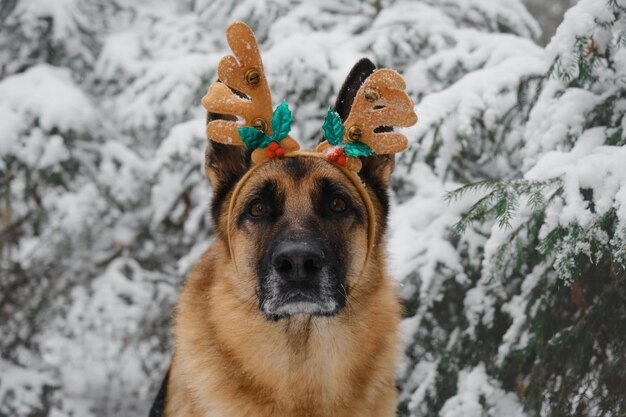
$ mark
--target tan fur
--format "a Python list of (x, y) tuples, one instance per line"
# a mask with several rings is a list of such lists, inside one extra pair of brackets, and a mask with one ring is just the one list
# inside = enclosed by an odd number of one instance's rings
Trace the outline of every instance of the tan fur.
[[(382, 245), (377, 245), (363, 270), (367, 241), (366, 225), (350, 226), (346, 231), (346, 243), (354, 255), (348, 267), (348, 282), (351, 288), (348, 305), (335, 317), (323, 317), (298, 315), (275, 322), (269, 321), (259, 311), (253, 265), (253, 250), (256, 240), (262, 237), (247, 229), (237, 231), (232, 240), (237, 266), (232, 262), (224, 234), (225, 220), (223, 216), (217, 226), (221, 234), (207, 251), (185, 284), (179, 299), (174, 326), (175, 351), (172, 363), (167, 396), (166, 417), (390, 417), (395, 415), (395, 397), (394, 374), (400, 306), (385, 270)], [(280, 171), (280, 162), (271, 161), (264, 165), (249, 186), (242, 188), (241, 199), (245, 199), (247, 187), (274, 175), (286, 192), (287, 207), (284, 216), (293, 222), (312, 211), (307, 192), (318, 174), (338, 180), (353, 194), (358, 197), (353, 185), (337, 170), (324, 161), (313, 161), (315, 175), (299, 180), (290, 179)], [(379, 233), (377, 241), (383, 240)]]

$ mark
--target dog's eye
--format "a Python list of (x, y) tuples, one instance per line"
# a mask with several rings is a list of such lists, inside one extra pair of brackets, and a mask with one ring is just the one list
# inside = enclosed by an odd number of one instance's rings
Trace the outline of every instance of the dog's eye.
[(341, 197), (335, 196), (330, 200), (329, 205), (330, 210), (335, 213), (343, 213), (347, 208), (347, 203), (345, 199)]
[(248, 209), (248, 213), (253, 217), (260, 217), (264, 216), (269, 212), (269, 208), (268, 205), (263, 202), (259, 199), (254, 199), (256, 200), (253, 200)]

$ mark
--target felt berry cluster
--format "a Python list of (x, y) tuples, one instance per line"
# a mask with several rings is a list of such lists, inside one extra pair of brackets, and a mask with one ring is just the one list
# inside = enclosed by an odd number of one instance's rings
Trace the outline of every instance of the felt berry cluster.
[(361, 156), (373, 156), (377, 154), (365, 143), (358, 141), (352, 141), (348, 142), (344, 141), (344, 125), (339, 115), (331, 108), (329, 108), (322, 127), (327, 143), (333, 145), (324, 152), (326, 156), (329, 160), (337, 163), (338, 165), (345, 166), (349, 157), (355, 158)]
[(285, 152), (285, 149), (276, 142), (270, 142), (266, 149), (266, 156), (269, 158), (280, 157), (284, 156)]
[(284, 101), (274, 110), (271, 121), (272, 137), (268, 136), (264, 131), (248, 126), (238, 128), (239, 136), (246, 146), (252, 149), (266, 149), (266, 155), (268, 158), (281, 157), (285, 155), (285, 149), (281, 144), (281, 140), (288, 136), (293, 120), (291, 113), (286, 102)]
[(330, 148), (325, 152), (325, 153), (328, 159), (342, 166), (345, 166), (347, 161), (347, 157), (342, 146), (334, 146)]

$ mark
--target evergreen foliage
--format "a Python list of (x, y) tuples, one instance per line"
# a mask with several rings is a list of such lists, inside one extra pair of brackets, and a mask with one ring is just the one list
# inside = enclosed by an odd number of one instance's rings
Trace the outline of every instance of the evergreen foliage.
[[(445, 359), (445, 370), (450, 373), (450, 362), (456, 363), (451, 373), (458, 376), (460, 385), (467, 364), (485, 365), (488, 374), (498, 387), (516, 391), (527, 415), (564, 416), (597, 416), (622, 415), (626, 410), (626, 364), (623, 360), (626, 345), (619, 329), (626, 328), (626, 266), (624, 262), (625, 198), (626, 170), (618, 160), (624, 160), (624, 116), (626, 83), (622, 76), (626, 54), (623, 48), (625, 7), (615, 1), (582, 1), (569, 12), (546, 50), (546, 60), (551, 63), (544, 79), (536, 79), (536, 96), (512, 107), (505, 125), (496, 122), (501, 143), (515, 143), (507, 152), (516, 169), (503, 174), (495, 170), (483, 171), (475, 177), (467, 176), (467, 167), (478, 158), (485, 163), (484, 145), (479, 152), (466, 151), (466, 137), (453, 128), (454, 137), (441, 139), (437, 152), (446, 146), (457, 151), (446, 157), (445, 174), (460, 182), (478, 178), (446, 194), (449, 202), (475, 198), (454, 226), (455, 232), (463, 234), (473, 227), (478, 234), (486, 233), (479, 271), (465, 296), (464, 309), (472, 311), (473, 319), (457, 328), (463, 334), (447, 340), (446, 350), (453, 351), (437, 361), (437, 374), (431, 385), (434, 398), (440, 398), (445, 378), (441, 362)], [(475, 133), (486, 125), (481, 117), (470, 122), (472, 136), (479, 142), (491, 137), (488, 132)], [(425, 161), (437, 170), (442, 157), (436, 153), (435, 159)], [(509, 119), (520, 126), (521, 134), (507, 126)], [(432, 319), (438, 320), (441, 314), (433, 305)], [(437, 126), (440, 132), (450, 123), (447, 119)], [(447, 307), (451, 311), (456, 300), (450, 296)], [(487, 395), (482, 408), (490, 409)], [(459, 243), (474, 237), (461, 235)], [(499, 149), (493, 147), (490, 156), (498, 155)], [(439, 296), (447, 299), (445, 289)], [(475, 359), (463, 360), (463, 354)]]
[(405, 347), (397, 373), (400, 416), (623, 416), (626, 412), (626, 174), (626, 5), (623, 0), (581, 0), (570, 10), (546, 49), (535, 44), (540, 29), (519, 0), (394, 0), (272, 1), (186, 0), (182, 2), (118, 0), (4, 0), (0, 9), (0, 264), (0, 416), (144, 416), (167, 368), (171, 347), (169, 318), (181, 283), (214, 236), (209, 214), (210, 188), (203, 172), (205, 115), (199, 101), (215, 78), (217, 61), (227, 52), (223, 29), (232, 21), (245, 20), (258, 36), (274, 98), (288, 102), (294, 116), (290, 134), (308, 148), (321, 139), (324, 117), (351, 66), (363, 55), (402, 72), (421, 122), (405, 131), (412, 147), (398, 159), (392, 182), (392, 206), (388, 240), (390, 263), (407, 311), (401, 328)]

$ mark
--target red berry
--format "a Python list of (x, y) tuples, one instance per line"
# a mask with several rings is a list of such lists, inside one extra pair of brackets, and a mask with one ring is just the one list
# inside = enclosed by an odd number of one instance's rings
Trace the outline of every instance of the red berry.
[(278, 147), (275, 151), (275, 155), (279, 157), (283, 157), (285, 153), (285, 149), (282, 147)]
[(273, 158), (275, 157), (275, 153), (274, 151), (270, 149), (266, 149), (266, 156), (269, 158)]
[(268, 146), (267, 148), (270, 150), (275, 152), (280, 146), (277, 142), (271, 142)]
[(343, 155), (343, 154), (337, 157), (337, 163), (342, 166), (345, 166), (347, 160), (346, 155)]
[(329, 160), (333, 161), (337, 160), (338, 157), (343, 154), (343, 150), (340, 146), (336, 146), (331, 148), (327, 151), (327, 156)]

